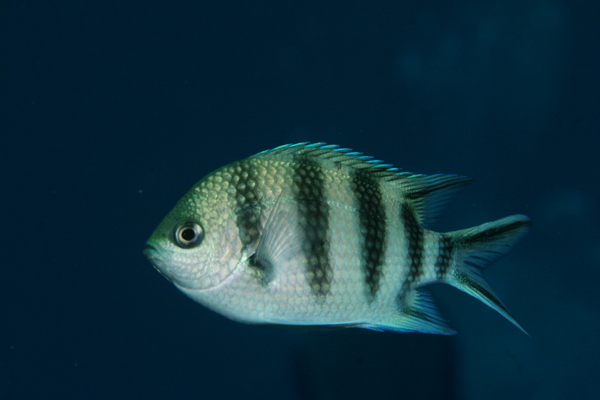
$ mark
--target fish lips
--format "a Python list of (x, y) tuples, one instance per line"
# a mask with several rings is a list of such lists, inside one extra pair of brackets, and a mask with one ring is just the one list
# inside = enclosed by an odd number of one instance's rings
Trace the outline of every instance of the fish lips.
[(143, 254), (157, 271), (164, 277), (169, 281), (173, 282), (173, 277), (168, 273), (168, 269), (165, 264), (165, 259), (161, 258), (159, 250), (150, 243), (146, 243), (144, 247)]

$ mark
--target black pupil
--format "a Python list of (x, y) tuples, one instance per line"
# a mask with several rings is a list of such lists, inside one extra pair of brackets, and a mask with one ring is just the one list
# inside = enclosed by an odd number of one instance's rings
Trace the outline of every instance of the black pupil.
[(190, 241), (194, 240), (194, 239), (196, 235), (195, 230), (191, 228), (187, 228), (181, 231), (181, 238), (184, 240), (189, 242)]

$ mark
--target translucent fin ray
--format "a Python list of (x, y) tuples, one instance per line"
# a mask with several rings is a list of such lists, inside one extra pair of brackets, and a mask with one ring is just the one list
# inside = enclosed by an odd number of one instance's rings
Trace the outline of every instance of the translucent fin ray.
[(484, 278), (482, 272), (490, 263), (508, 252), (513, 245), (527, 232), (531, 223), (529, 218), (523, 215), (515, 215), (475, 227), (458, 231), (447, 233), (453, 240), (457, 249), (457, 266), (448, 283), (471, 295), (498, 312), (522, 331), (527, 333), (492, 290)]
[(427, 227), (431, 225), (441, 214), (448, 203), (454, 196), (459, 189), (466, 186), (472, 182), (472, 178), (456, 175), (447, 175), (437, 174), (435, 175), (411, 175), (402, 180), (403, 189), (405, 192), (405, 197), (412, 203), (417, 216), (417, 219), (422, 226)]
[(409, 332), (417, 332), (433, 334), (451, 335), (456, 334), (456, 331), (450, 328), (446, 320), (442, 317), (429, 293), (423, 289), (418, 289), (411, 292), (410, 294), (402, 303), (400, 312), (388, 320), (381, 321), (374, 324), (361, 325), (361, 327), (373, 330), (386, 331)]
[(279, 195), (273, 208), (265, 224), (263, 232), (256, 250), (256, 255), (259, 260), (264, 260), (272, 265), (274, 270), (275, 275), (286, 263), (289, 260), (300, 256), (302, 251), (300, 245), (301, 241), (298, 237), (300, 230), (295, 213), (295, 207), (290, 198), (291, 190), (288, 189)]

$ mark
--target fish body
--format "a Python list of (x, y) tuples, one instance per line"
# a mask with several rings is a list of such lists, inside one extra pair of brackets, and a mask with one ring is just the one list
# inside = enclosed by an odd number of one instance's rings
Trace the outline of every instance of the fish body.
[(447, 283), (476, 297), (523, 330), (482, 277), (481, 270), (509, 249), (528, 229), (531, 221), (524, 215), (514, 215), (470, 229), (441, 233), (427, 229), (457, 190), (470, 183), (471, 179), (456, 175), (424, 175), (408, 173), (348, 149), (321, 143), (301, 143), (278, 147), (222, 167), (199, 181), (177, 204), (157, 228), (147, 243), (144, 253), (151, 263), (182, 292), (203, 305), (231, 319), (248, 323), (284, 325), (358, 327), (376, 330), (411, 331), (440, 334), (455, 333), (439, 313), (424, 286), (434, 283)]

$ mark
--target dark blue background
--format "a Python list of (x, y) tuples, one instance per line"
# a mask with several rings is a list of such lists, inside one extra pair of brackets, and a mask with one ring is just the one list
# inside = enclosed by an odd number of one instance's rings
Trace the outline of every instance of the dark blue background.
[[(0, 3), (0, 168), (2, 188), (0, 303), (0, 399), (104, 399), (109, 398), (246, 399), (393, 399), (592, 399), (600, 392), (597, 379), (600, 335), (598, 285), (600, 259), (598, 174), (600, 71), (597, 14), (590, 1), (429, 1), (425, 2), (333, 1), (325, 2), (243, 1), (22, 1)], [(442, 231), (464, 228), (515, 213), (527, 213), (535, 223), (529, 236), (507, 257), (488, 270), (489, 281), (533, 338), (529, 338), (478, 301), (447, 287), (434, 287), (440, 308), (460, 334), (452, 337), (347, 330), (326, 332), (266, 328), (233, 323), (187, 299), (153, 269), (141, 254), (143, 243), (178, 199), (203, 175), (224, 164), (278, 145), (297, 141), (324, 141), (350, 147), (418, 173), (457, 173), (477, 178), (474, 184), (462, 192), (435, 228)]]

